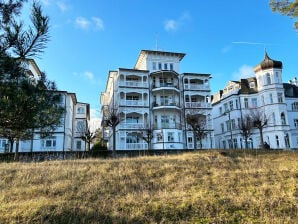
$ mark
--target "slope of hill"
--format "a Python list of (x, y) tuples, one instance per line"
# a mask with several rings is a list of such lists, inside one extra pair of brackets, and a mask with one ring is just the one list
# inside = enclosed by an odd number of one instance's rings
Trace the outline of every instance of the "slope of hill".
[(98, 160), (93, 159), (68, 161), (55, 161), (36, 163), (0, 163), (0, 223), (298, 223), (297, 213), (298, 180), (298, 152), (280, 152), (258, 153), (204, 151), (171, 156), (164, 156)]

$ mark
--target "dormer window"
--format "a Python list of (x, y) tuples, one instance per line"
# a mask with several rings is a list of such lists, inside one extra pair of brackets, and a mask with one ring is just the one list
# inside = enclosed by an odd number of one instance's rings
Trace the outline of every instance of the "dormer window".
[(255, 88), (255, 83), (254, 82), (250, 82), (249, 85), (250, 88)]
[(166, 62), (164, 65), (164, 70), (168, 70), (168, 64)]
[(174, 70), (173, 67), (173, 63), (170, 63), (170, 70)]
[(85, 112), (85, 108), (83, 107), (78, 107), (77, 112), (79, 114), (84, 114)]
[(162, 70), (162, 64), (160, 63), (158, 63), (158, 69), (161, 70)]

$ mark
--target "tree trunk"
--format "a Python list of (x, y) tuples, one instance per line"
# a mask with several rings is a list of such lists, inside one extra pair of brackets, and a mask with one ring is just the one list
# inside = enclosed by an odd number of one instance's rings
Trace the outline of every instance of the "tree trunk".
[(249, 138), (245, 137), (245, 148), (248, 149), (248, 139)]
[(18, 154), (19, 148), (19, 139), (17, 139), (16, 142), (16, 146), (14, 160), (17, 161), (19, 160), (19, 152)]
[(112, 156), (115, 157), (116, 157), (116, 126), (114, 126), (113, 129), (113, 147)]
[(197, 142), (196, 133), (197, 132), (193, 131), (194, 145), (194, 149), (197, 149)]
[(13, 152), (13, 148), (14, 140), (10, 139), (9, 140), (10, 145), (9, 152), (12, 153)]
[(264, 149), (264, 145), (263, 136), (263, 128), (259, 128), (260, 136), (260, 143), (261, 149)]

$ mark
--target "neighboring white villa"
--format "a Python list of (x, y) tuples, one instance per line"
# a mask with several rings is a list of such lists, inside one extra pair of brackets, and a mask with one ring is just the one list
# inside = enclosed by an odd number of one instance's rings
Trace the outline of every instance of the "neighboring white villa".
[[(79, 138), (80, 134), (78, 127), (83, 125), (87, 127), (90, 117), (90, 108), (89, 104), (77, 102), (76, 94), (63, 91), (57, 91), (62, 97), (61, 105), (65, 108), (65, 113), (60, 126), (54, 131), (50, 137), (45, 138), (41, 138), (37, 130), (35, 131), (34, 138), (30, 140), (24, 140), (20, 141), (19, 146), (19, 152), (31, 152), (54, 151), (60, 152), (65, 151), (85, 151), (86, 147), (85, 142)], [(27, 67), (29, 74), (36, 79), (40, 76), (41, 73), (39, 69), (34, 60), (29, 60)], [(7, 139), (0, 138), (0, 152), (4, 152), (15, 151), (15, 143), (12, 151), (9, 147), (9, 143)]]
[[(264, 141), (269, 144), (271, 148), (276, 149), (280, 148), (285, 149), (289, 149), (298, 148), (298, 88), (296, 79), (289, 83), (282, 83), (282, 62), (273, 60), (265, 53), (264, 59), (261, 63), (254, 67), (255, 77), (244, 79), (237, 81), (229, 81), (224, 89), (213, 95), (212, 103), (213, 109), (212, 113), (214, 125), (214, 132), (216, 148), (245, 148), (244, 140), (239, 128), (239, 124), (243, 118), (253, 110), (262, 112), (269, 120), (263, 131)], [(251, 136), (249, 136), (249, 148), (259, 148), (260, 144), (260, 135), (258, 129), (253, 129)]]
[(148, 144), (141, 138), (146, 135), (148, 129), (153, 131), (150, 149), (194, 149), (193, 133), (185, 121), (186, 114), (202, 114), (206, 116), (206, 135), (202, 142), (202, 148), (213, 148), (213, 133), (211, 113), (211, 105), (210, 74), (188, 73), (179, 73), (179, 69), (180, 61), (184, 58), (185, 54), (181, 53), (147, 50), (141, 50), (133, 69), (121, 68), (109, 72), (105, 92), (101, 92), (100, 101), (102, 108), (102, 114), (113, 110), (120, 118), (120, 122), (114, 134), (110, 128), (103, 131), (105, 137), (108, 142), (108, 148), (112, 150), (113, 146), (112, 136), (116, 133), (116, 149), (121, 150), (148, 149)]

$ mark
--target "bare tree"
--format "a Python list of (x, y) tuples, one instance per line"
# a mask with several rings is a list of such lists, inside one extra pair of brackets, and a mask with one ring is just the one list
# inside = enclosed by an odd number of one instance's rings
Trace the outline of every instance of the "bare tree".
[(265, 113), (263, 110), (254, 108), (250, 112), (251, 121), (253, 126), (254, 127), (258, 129), (260, 134), (260, 146), (263, 150), (264, 147), (263, 132), (264, 127), (267, 126), (269, 119), (269, 118)]
[(253, 125), (251, 116), (247, 114), (241, 119), (241, 120), (239, 124), (238, 125), (238, 126), (243, 137), (245, 141), (245, 148), (248, 148), (248, 139), (250, 135), (251, 137), (251, 130), (253, 129)]
[(207, 124), (206, 115), (200, 114), (191, 113), (186, 115), (186, 123), (190, 126), (193, 133), (194, 141), (194, 148), (197, 149), (197, 139), (199, 140), (200, 148), (201, 150), (202, 148), (202, 139), (206, 136), (208, 131), (206, 125), (207, 127)]
[(113, 157), (115, 157), (116, 153), (116, 128), (117, 126), (120, 122), (120, 115), (116, 113), (114, 108), (108, 111), (104, 111), (104, 114), (102, 122), (102, 126), (105, 127), (110, 127), (112, 128), (113, 140)]
[(148, 151), (151, 147), (151, 143), (153, 136), (153, 129), (149, 127), (148, 127), (144, 129), (138, 133), (138, 136), (142, 138), (147, 144), (148, 148)]
[[(87, 151), (90, 151), (90, 147), (92, 142), (96, 136), (95, 137), (95, 133), (91, 131), (90, 125), (85, 122), (78, 122), (77, 125), (77, 133), (78, 133), (80, 138), (87, 144)], [(85, 149), (86, 151), (86, 146)]]

